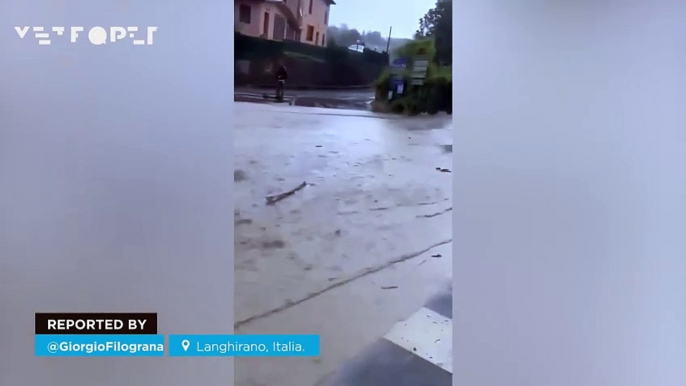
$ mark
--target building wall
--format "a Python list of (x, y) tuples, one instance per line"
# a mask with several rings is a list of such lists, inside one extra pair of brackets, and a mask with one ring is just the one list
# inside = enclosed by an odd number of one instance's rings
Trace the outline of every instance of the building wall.
[[(243, 1), (237, 0), (234, 3), (234, 26), (235, 30), (246, 35), (258, 37), (262, 35), (262, 24), (263, 6), (261, 3), (247, 0)], [(240, 22), (240, 5), (244, 4), (251, 7), (251, 23), (248, 24)]]
[[(312, 44), (320, 46), (326, 46), (326, 36), (328, 25), (325, 20), (327, 12), (330, 12), (330, 7), (324, 0), (300, 0), (303, 11), (303, 22), (301, 36), (301, 41), (308, 44)], [(313, 35), (316, 40), (317, 33), (319, 37), (318, 42), (307, 40), (307, 34), (308, 26), (314, 26), (314, 31)], [(313, 11), (311, 15), (309, 12), (309, 5), (310, 1), (313, 1)], [(291, 2), (295, 0), (287, 0)]]
[[(235, 30), (246, 35), (257, 37), (262, 37), (268, 39), (274, 39), (274, 26), (279, 24), (285, 28), (284, 23), (275, 23), (277, 15), (285, 21), (285, 16), (278, 7), (258, 1), (242, 0), (235, 0), (234, 11), (235, 16), (234, 21)], [(247, 5), (251, 7), (251, 23), (248, 24), (240, 22), (240, 5)], [(265, 13), (269, 13), (269, 24), (266, 36), (264, 36)], [(277, 32), (277, 37), (280, 35)]]
[[(258, 1), (244, 0), (234, 0), (235, 16), (234, 22), (235, 30), (246, 35), (270, 39), (274, 39), (274, 34), (275, 14), (284, 17), (279, 7)], [(285, 4), (291, 9), (296, 16), (300, 14), (299, 8), (302, 9), (302, 27), (299, 38), (300, 42), (326, 47), (326, 36), (328, 25), (328, 19), (326, 15), (330, 11), (330, 7), (324, 0), (284, 0)], [(248, 24), (240, 22), (240, 5), (247, 5), (251, 7), (251, 23)], [(264, 16), (265, 12), (269, 13), (269, 30), (267, 35), (263, 37), (264, 27)], [(294, 39), (297, 35), (292, 29), (288, 28), (285, 35), (289, 39)], [(313, 40), (307, 40), (308, 25), (313, 27)], [(309, 7), (310, 1), (312, 1), (312, 14), (309, 13)]]
[(285, 3), (291, 10), (296, 17), (299, 15), (299, 11), (300, 5), (301, 4), (303, 0), (284, 0)]

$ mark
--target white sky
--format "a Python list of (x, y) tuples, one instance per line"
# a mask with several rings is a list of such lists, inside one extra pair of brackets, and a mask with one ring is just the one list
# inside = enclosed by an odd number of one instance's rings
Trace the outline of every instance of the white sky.
[(351, 28), (355, 28), (360, 31), (380, 31), (386, 37), (391, 26), (393, 27), (392, 37), (405, 38), (411, 38), (418, 27), (420, 18), (430, 9), (434, 7), (436, 0), (336, 0), (337, 4), (332, 6), (330, 13), (330, 25), (346, 24)]

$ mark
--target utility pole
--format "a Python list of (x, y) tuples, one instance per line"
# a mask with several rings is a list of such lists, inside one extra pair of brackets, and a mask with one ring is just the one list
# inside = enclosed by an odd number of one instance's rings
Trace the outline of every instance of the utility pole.
[(388, 40), (387, 43), (386, 52), (390, 55), (389, 49), (390, 45), (392, 29), (392, 25), (389, 30)]

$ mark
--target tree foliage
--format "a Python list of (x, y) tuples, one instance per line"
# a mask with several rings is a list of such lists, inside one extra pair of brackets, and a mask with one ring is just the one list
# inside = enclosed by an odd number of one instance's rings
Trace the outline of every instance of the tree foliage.
[(433, 57), (436, 53), (436, 49), (434, 39), (430, 38), (419, 38), (411, 41), (400, 47), (395, 51), (398, 56), (410, 59), (412, 62), (418, 56)]
[(345, 46), (349, 46), (354, 44), (361, 40), (361, 33), (356, 29), (350, 29), (347, 25), (343, 24), (340, 26), (329, 26), (327, 34), (330, 40), (334, 41), (336, 45)]
[(436, 49), (435, 59), (439, 64), (449, 65), (452, 61), (452, 0), (437, 0), (435, 7), (429, 10), (424, 17), (419, 20), (419, 27), (415, 35), (416, 38), (434, 38)]
[(432, 8), (423, 17), (419, 19), (419, 27), (415, 34), (415, 38), (421, 38), (434, 36), (436, 24), (439, 18), (439, 15), (436, 8)]

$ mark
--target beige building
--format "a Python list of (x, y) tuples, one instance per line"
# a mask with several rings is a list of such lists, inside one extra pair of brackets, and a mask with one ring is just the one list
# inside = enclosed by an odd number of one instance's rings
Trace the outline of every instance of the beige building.
[(327, 42), (326, 34), (329, 21), (329, 13), (331, 5), (335, 5), (334, 0), (234, 0), (235, 6), (235, 30), (243, 34), (273, 40), (292, 40), (314, 45), (325, 47)]

